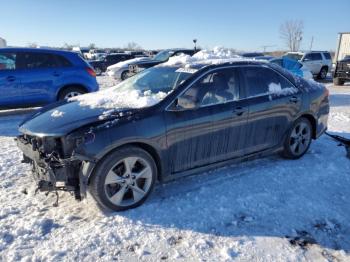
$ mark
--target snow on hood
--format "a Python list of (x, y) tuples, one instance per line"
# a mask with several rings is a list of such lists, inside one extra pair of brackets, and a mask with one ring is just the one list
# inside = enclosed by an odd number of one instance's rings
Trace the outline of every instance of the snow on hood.
[(58, 110), (54, 110), (51, 115), (53, 118), (63, 117), (64, 113), (64, 112)]
[(183, 54), (176, 56), (170, 57), (168, 61), (161, 65), (167, 66), (171, 66), (184, 65), (185, 67), (189, 67), (194, 64), (219, 64), (228, 62), (245, 61), (255, 61), (254, 59), (244, 58), (236, 54), (230, 50), (222, 47), (216, 47), (212, 50), (202, 50), (198, 52), (192, 56)]
[(78, 101), (80, 106), (84, 107), (88, 107), (93, 109), (98, 108), (109, 110), (124, 109), (126, 108), (131, 109), (147, 107), (154, 105), (161, 101), (168, 94), (164, 92), (152, 93), (150, 91), (146, 91), (142, 92), (137, 90), (128, 91), (119, 91), (117, 86), (101, 91), (82, 95), (71, 98), (67, 101)]
[(141, 58), (136, 58), (123, 61), (116, 64), (112, 65), (106, 68), (109, 70), (111, 69), (120, 68), (126, 66), (126, 67), (130, 64), (136, 62), (150, 60), (150, 58), (148, 57), (139, 57)]

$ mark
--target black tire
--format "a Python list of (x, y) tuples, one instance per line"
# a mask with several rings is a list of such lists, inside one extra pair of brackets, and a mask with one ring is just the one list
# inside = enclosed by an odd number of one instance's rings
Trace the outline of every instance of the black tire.
[(96, 67), (95, 69), (94, 67), (94, 70), (96, 74), (97, 75), (101, 75), (102, 73), (102, 69), (100, 67)]
[(62, 100), (67, 99), (74, 96), (83, 94), (87, 93), (85, 89), (81, 87), (77, 86), (72, 86), (65, 88), (62, 90), (60, 92), (58, 96), (58, 100)]
[[(307, 118), (301, 117), (295, 121), (291, 128), (288, 132), (284, 142), (284, 148), (282, 152), (282, 156), (289, 159), (297, 159), (301, 157), (306, 153), (310, 146), (312, 139), (312, 134), (313, 130), (312, 126), (310, 122)], [(305, 130), (300, 128), (300, 127), (305, 128)], [(305, 138), (308, 137), (308, 140)]]
[[(149, 153), (138, 147), (130, 146), (121, 148), (111, 153), (101, 160), (98, 164), (93, 173), (89, 185), (89, 191), (101, 208), (117, 211), (122, 211), (137, 207), (144, 203), (144, 202), (152, 191), (157, 177), (157, 168), (153, 158)], [(114, 176), (116, 181), (127, 180), (131, 180), (131, 177), (127, 178), (127, 171), (124, 160), (137, 157), (134, 168), (131, 169), (135, 171), (130, 173), (136, 175), (135, 166), (137, 170), (137, 165), (141, 166), (141, 170), (139, 174), (143, 172), (145, 167), (141, 165), (147, 162), (151, 172), (149, 179), (152, 181), (146, 181), (146, 177), (145, 179), (144, 185), (148, 184), (144, 195), (136, 201), (134, 188), (141, 188), (138, 184), (142, 181), (136, 180), (135, 185), (124, 181), (124, 183), (118, 182), (107, 182), (108, 178), (107, 178), (111, 172), (115, 175), (119, 172), (118, 176)], [(111, 199), (120, 193), (123, 190), (120, 204), (113, 203)], [(127, 202), (129, 201), (128, 197), (134, 199), (128, 204), (123, 203), (123, 201)], [(138, 162), (140, 158), (142, 161)], [(143, 179), (142, 177), (137, 179)]]
[(123, 71), (121, 75), (121, 80), (123, 81), (128, 78), (128, 71)]
[(334, 85), (340, 85), (338, 86), (344, 85), (345, 81), (344, 81), (337, 77), (333, 78), (333, 81)]
[(328, 71), (327, 67), (322, 67), (318, 75), (318, 78), (324, 80), (322, 79), (326, 79)]

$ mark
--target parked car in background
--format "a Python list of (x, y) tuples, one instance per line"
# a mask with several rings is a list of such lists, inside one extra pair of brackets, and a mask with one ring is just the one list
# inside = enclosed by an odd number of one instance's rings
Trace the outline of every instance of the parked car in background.
[(350, 81), (350, 32), (345, 32), (343, 33), (339, 33), (338, 39), (338, 43), (334, 58), (334, 63), (333, 79), (333, 83), (336, 85), (343, 85), (346, 81)]
[(138, 62), (150, 61), (152, 59), (149, 57), (138, 57), (140, 58), (136, 58), (128, 60), (114, 64), (108, 67), (107, 68), (107, 72), (106, 70), (107, 75), (117, 80), (125, 80), (127, 77), (128, 79), (129, 71), (129, 66), (130, 64), (134, 64)]
[(264, 55), (264, 53), (258, 52), (248, 52), (246, 53), (240, 53), (239, 55), (242, 57), (248, 58), (263, 57)]
[(129, 65), (129, 70), (128, 77), (133, 75), (143, 70), (154, 66), (165, 62), (171, 57), (179, 55), (184, 54), (192, 56), (192, 55), (201, 50), (188, 49), (184, 49), (178, 48), (176, 49), (170, 49), (164, 50), (160, 52), (151, 59), (150, 60), (142, 61), (138, 61)]
[(330, 53), (326, 51), (312, 51), (308, 52), (289, 52), (284, 55), (288, 57), (297, 60), (303, 64), (314, 76), (321, 79), (325, 79), (327, 77), (327, 73), (331, 71), (332, 66), (332, 62)]
[(95, 73), (91, 66), (85, 62), (78, 53), (67, 51), (49, 49), (27, 48), (2, 48), (0, 51), (0, 108), (39, 105), (46, 104), (65, 99), (85, 93), (97, 91), (99, 88), (96, 80)]
[(336, 85), (343, 85), (345, 82), (350, 81), (350, 54), (349, 56), (345, 56), (345, 58), (341, 60), (337, 61), (333, 75), (333, 83)]
[(145, 51), (125, 51), (125, 53), (133, 55), (135, 58), (140, 57), (145, 57), (149, 55), (146, 55)]
[(107, 55), (103, 58), (99, 60), (95, 60), (89, 61), (89, 63), (94, 69), (97, 75), (99, 75), (107, 70), (107, 67), (114, 64), (118, 63), (122, 61), (128, 60), (134, 58), (134, 55), (126, 53), (116, 53), (112, 54), (109, 54)]
[(273, 58), (269, 60), (272, 63), (274, 63), (288, 70), (294, 74), (304, 78), (305, 79), (313, 79), (313, 76), (311, 72), (302, 64), (296, 60), (286, 57), (282, 57), (280, 58)]
[[(122, 82), (117, 86), (108, 90), (76, 97), (57, 107), (44, 109), (25, 121), (20, 127), (21, 134), (16, 141), (24, 154), (23, 162), (32, 164), (33, 175), (38, 181), (39, 188), (44, 191), (66, 190), (74, 192), (77, 198), (85, 197), (87, 189), (100, 206), (118, 211), (137, 207), (145, 201), (157, 181), (166, 181), (227, 164), (273, 153), (280, 152), (287, 158), (296, 159), (301, 157), (307, 152), (312, 140), (317, 138), (326, 130), (329, 110), (328, 91), (323, 85), (300, 78), (272, 63), (247, 61), (243, 62), (228, 62), (226, 58), (221, 64), (217, 59), (216, 64), (208, 65), (205, 60), (194, 64), (160, 65), (145, 70)], [(53, 112), (62, 112), (62, 116), (54, 119)]]
[(101, 58), (107, 55), (107, 54), (104, 50), (100, 49), (92, 49), (87, 53), (86, 54), (86, 58), (89, 60), (96, 60)]

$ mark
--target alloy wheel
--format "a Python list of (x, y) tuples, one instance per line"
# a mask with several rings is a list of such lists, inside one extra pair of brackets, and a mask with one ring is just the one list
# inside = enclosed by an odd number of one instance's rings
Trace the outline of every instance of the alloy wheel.
[(297, 156), (303, 154), (307, 149), (311, 141), (311, 133), (310, 126), (303, 122), (299, 122), (294, 128), (290, 136), (289, 146), (292, 153)]
[(109, 201), (115, 205), (120, 206), (130, 206), (137, 203), (145, 197), (151, 188), (153, 179), (151, 166), (146, 160), (141, 157), (126, 157), (118, 162), (118, 163), (111, 168), (105, 178), (104, 185), (105, 193)]
[(81, 93), (76, 91), (72, 91), (72, 92), (67, 93), (64, 98), (64, 99), (68, 99), (73, 97), (81, 95)]

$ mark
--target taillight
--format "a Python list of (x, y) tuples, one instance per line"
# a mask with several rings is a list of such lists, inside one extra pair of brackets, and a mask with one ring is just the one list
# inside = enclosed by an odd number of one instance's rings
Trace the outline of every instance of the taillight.
[(92, 77), (96, 77), (96, 73), (95, 72), (92, 68), (88, 67), (87, 66), (86, 70), (90, 76), (91, 74)]

